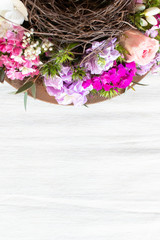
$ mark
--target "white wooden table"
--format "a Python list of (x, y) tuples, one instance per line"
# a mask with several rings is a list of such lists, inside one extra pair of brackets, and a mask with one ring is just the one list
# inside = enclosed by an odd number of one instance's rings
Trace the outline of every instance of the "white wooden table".
[(160, 234), (160, 76), (147, 76), (142, 82), (150, 85), (146, 87), (136, 86), (136, 92), (131, 90), (121, 96), (99, 104), (80, 108), (67, 107), (52, 105), (29, 98), (27, 112), (24, 111), (22, 95), (16, 96), (7, 93), (14, 91), (7, 83), (0, 85), (0, 207), (0, 240), (152, 240), (160, 240)]

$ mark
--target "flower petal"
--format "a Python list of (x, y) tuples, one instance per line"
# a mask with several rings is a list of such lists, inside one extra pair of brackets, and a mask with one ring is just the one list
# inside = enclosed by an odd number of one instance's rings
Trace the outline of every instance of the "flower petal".
[(160, 13), (160, 9), (157, 7), (151, 7), (147, 9), (144, 11), (145, 16), (153, 16), (159, 13)]
[(151, 25), (157, 25), (158, 23), (157, 19), (153, 16), (147, 16), (146, 19)]
[(15, 9), (14, 8), (13, 4), (11, 0), (6, 0), (4, 1), (0, 1), (0, 15), (2, 10), (3, 11), (6, 10), (7, 11)]
[(9, 20), (13, 22), (14, 23), (19, 24), (23, 24), (24, 20), (24, 16), (18, 11), (16, 10), (12, 10), (14, 11), (10, 11), (6, 12), (4, 17)]
[(23, 3), (19, 0), (12, 0), (14, 7), (23, 15), (25, 20), (27, 21), (28, 19), (28, 14), (27, 9)]

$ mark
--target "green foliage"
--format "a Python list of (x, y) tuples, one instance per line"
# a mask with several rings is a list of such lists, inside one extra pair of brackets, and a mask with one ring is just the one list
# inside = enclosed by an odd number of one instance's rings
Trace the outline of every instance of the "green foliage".
[(27, 106), (27, 99), (28, 95), (27, 91), (25, 92), (24, 93), (24, 106), (26, 112)]
[(5, 68), (3, 67), (1, 68), (0, 69), (0, 82), (3, 83), (4, 82), (5, 74)]
[(84, 68), (80, 67), (76, 67), (78, 68), (74, 69), (74, 71), (72, 75), (72, 79), (75, 81), (80, 79), (81, 80), (86, 76), (86, 72), (85, 72)]
[(133, 86), (132, 85), (131, 88), (134, 92), (135, 90)]
[[(152, 25), (148, 23), (148, 25), (146, 26), (141, 26), (141, 18), (143, 18), (143, 16), (145, 20), (144, 10), (143, 11), (139, 11), (133, 14), (131, 14), (130, 13), (129, 18), (134, 25), (140, 30), (144, 31), (144, 32), (152, 27)], [(145, 6), (146, 4), (146, 9), (152, 7), (160, 7), (160, 0), (147, 0)]]
[(80, 44), (78, 43), (71, 43), (65, 48), (68, 50), (72, 50), (78, 46)]
[(83, 104), (83, 107), (84, 105), (87, 109), (88, 107), (88, 105), (87, 104)]
[(121, 63), (125, 62), (125, 60), (124, 56), (127, 54), (129, 54), (129, 52), (122, 46), (118, 43), (117, 42), (115, 49), (122, 55), (118, 57), (116, 61)]
[(51, 60), (47, 62), (47, 63), (42, 66), (41, 71), (43, 75), (45, 75), (53, 77), (59, 73), (61, 69), (63, 63), (69, 63), (73, 61), (74, 59), (74, 55), (70, 50), (71, 47), (72, 49), (75, 45), (76, 44), (71, 44), (67, 46), (69, 47), (68, 48), (59, 50), (59, 51), (55, 53), (51, 56)]
[(148, 84), (143, 84), (138, 82), (132, 81), (132, 83), (134, 83), (136, 85), (144, 86), (148, 86)]
[(58, 73), (61, 69), (61, 65), (59, 64), (57, 64), (53, 61), (45, 64), (44, 65), (41, 69), (41, 71), (42, 75), (51, 76), (53, 77), (58, 74)]
[(129, 53), (123, 46), (118, 43), (117, 43), (115, 48), (118, 52), (119, 51), (120, 54), (129, 54)]
[(34, 98), (35, 100), (36, 98), (36, 84), (34, 83), (31, 88), (32, 95)]
[(159, 7), (160, 5), (160, 0), (148, 0), (147, 3), (147, 8), (152, 7)]
[(21, 87), (17, 90), (15, 94), (18, 94), (26, 91), (33, 86), (34, 82), (30, 81), (27, 82)]
[(151, 27), (147, 27), (149, 26), (148, 24), (146, 27), (142, 27), (140, 23), (141, 21), (142, 13), (138, 12), (133, 15), (130, 15), (129, 17), (132, 23), (140, 30), (145, 31)]
[(98, 91), (94, 89), (90, 91), (90, 94), (93, 95), (98, 94)]
[(109, 90), (111, 91), (106, 91), (103, 89), (99, 91), (98, 92), (101, 97), (109, 98), (109, 99), (119, 94), (112, 88), (112, 89)]
[(71, 62), (69, 61), (73, 61), (74, 57), (73, 59), (74, 54), (70, 51), (67, 49), (60, 49), (62, 50), (58, 50), (60, 51), (53, 56), (55, 59), (55, 63), (58, 64), (62, 64), (68, 61)]
[(98, 91), (94, 89), (89, 93), (92, 95), (98, 94), (102, 97), (104, 97), (110, 99), (113, 97), (118, 95), (118, 94), (113, 88), (111, 89), (109, 90), (111, 91), (106, 91), (103, 89), (99, 91)]
[(158, 28), (157, 32), (158, 30), (158, 35), (154, 38), (160, 42), (160, 30)]

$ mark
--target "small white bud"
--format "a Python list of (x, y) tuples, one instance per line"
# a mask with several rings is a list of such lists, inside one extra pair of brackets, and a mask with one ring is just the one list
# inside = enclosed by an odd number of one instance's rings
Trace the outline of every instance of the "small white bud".
[(53, 46), (53, 45), (50, 41), (48, 45), (49, 45), (49, 47)]
[(30, 37), (30, 33), (28, 32), (23, 33), (26, 35), (24, 36)]
[(146, 19), (151, 25), (157, 25), (158, 23), (157, 19), (153, 16), (147, 16)]
[(141, 18), (140, 19), (140, 25), (144, 27), (148, 25), (148, 23), (145, 19)]
[(157, 7), (153, 7), (146, 9), (144, 12), (144, 13), (146, 17), (149, 16), (153, 16), (159, 13), (160, 13), (160, 9)]
[(146, 8), (144, 4), (136, 4), (135, 8), (135, 12), (142, 11)]

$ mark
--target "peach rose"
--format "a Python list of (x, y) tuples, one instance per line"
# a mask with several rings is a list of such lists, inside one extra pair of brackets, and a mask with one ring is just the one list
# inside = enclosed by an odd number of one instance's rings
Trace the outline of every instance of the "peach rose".
[(131, 62), (134, 61), (138, 64), (143, 65), (145, 65), (151, 62), (159, 49), (159, 42), (156, 40), (146, 36), (140, 32), (136, 30), (128, 30), (122, 35), (120, 39), (120, 43), (128, 52), (129, 53), (125, 55), (126, 59), (127, 62)]

